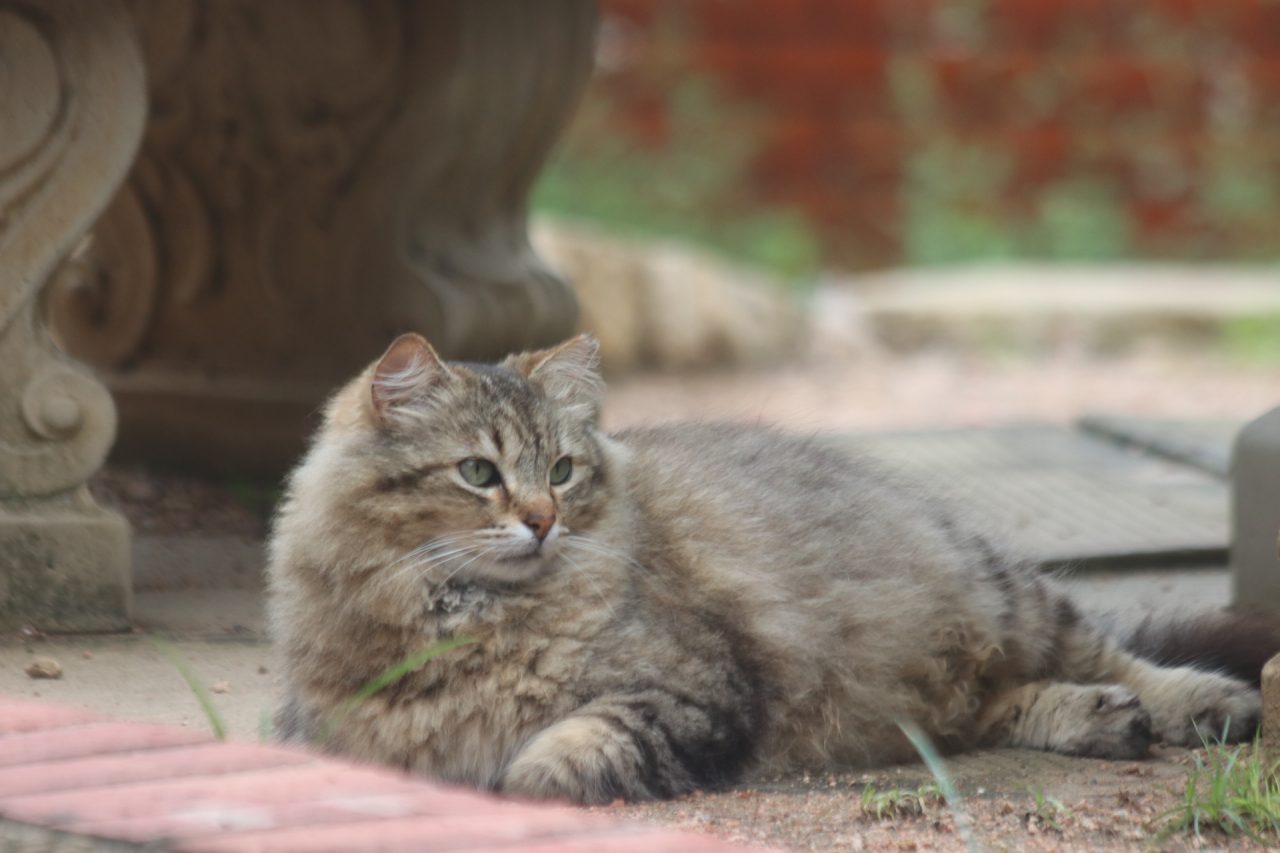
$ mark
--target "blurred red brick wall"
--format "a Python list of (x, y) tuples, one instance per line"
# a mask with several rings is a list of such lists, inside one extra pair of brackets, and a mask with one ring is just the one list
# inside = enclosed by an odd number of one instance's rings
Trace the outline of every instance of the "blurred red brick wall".
[[(748, 177), (769, 201), (802, 210), (822, 234), (831, 254), (863, 267), (902, 260), (903, 180), (908, 157), (921, 145), (940, 136), (982, 146), (1007, 158), (1010, 171), (999, 203), (1014, 218), (1051, 183), (1079, 174), (1108, 183), (1125, 200), (1138, 255), (1181, 257), (1191, 254), (1222, 257), (1256, 253), (1259, 243), (1280, 243), (1280, 225), (1271, 215), (1216, 223), (1204, 210), (1201, 182), (1210, 146), (1228, 144), (1247, 151), (1273, 178), (1280, 173), (1280, 0), (601, 0), (606, 21), (631, 33), (627, 41), (642, 55), (654, 33), (676, 21), (687, 67), (714, 76), (725, 92), (756, 107), (749, 129), (760, 141)], [(657, 138), (663, 133), (665, 92), (648, 87), (625, 61), (614, 72), (604, 68), (602, 84), (624, 103), (631, 133)], [(934, 96), (923, 121), (908, 115), (894, 85), (892, 66), (905, 60), (927, 76)]]

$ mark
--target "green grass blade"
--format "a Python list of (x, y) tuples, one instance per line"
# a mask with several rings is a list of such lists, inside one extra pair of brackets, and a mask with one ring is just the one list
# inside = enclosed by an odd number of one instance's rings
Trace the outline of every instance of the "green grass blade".
[(432, 645), (390, 667), (368, 682), (348, 702), (359, 704), (409, 674), (417, 670), (435, 658), (457, 648), (472, 644), (477, 641), (466, 637), (459, 637), (449, 640), (440, 642)]
[(268, 743), (272, 740), (273, 722), (271, 713), (264, 709), (259, 713), (258, 734), (260, 743)]
[(187, 661), (172, 643), (154, 636), (151, 641), (161, 653), (170, 661), (180, 674), (197, 700), (205, 716), (214, 737), (219, 740), (225, 740), (227, 736), (227, 728), (208, 691)]
[(1250, 747), (1246, 745), (1231, 747), (1205, 739), (1205, 755), (1193, 755), (1193, 763), (1187, 775), (1182, 803), (1159, 817), (1163, 824), (1160, 834), (1165, 837), (1175, 832), (1192, 833), (1199, 838), (1212, 831), (1229, 837), (1244, 835), (1265, 846), (1274, 846), (1280, 825), (1280, 779), (1275, 776), (1276, 764), (1268, 762), (1257, 741)]
[(940, 754), (920, 727), (912, 721), (897, 720), (897, 724), (919, 754), (931, 773), (942, 795), (953, 815), (957, 833), (965, 844), (967, 851), (979, 851), (973, 837), (971, 821), (959, 795), (946, 769)]
[(456, 649), (477, 642), (472, 637), (459, 637), (433, 644), (395, 664), (364, 684), (360, 689), (321, 724), (316, 739), (322, 743), (330, 741), (334, 733), (351, 713), (377, 693), (424, 666), (436, 657)]

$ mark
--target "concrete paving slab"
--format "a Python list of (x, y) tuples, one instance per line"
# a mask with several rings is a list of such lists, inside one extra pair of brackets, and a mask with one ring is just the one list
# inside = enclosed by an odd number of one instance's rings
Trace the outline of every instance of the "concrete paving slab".
[[(0, 645), (0, 695), (53, 701), (61, 705), (130, 720), (171, 724), (206, 733), (211, 730), (210, 721), (175, 663), (148, 634), (68, 636)], [(179, 636), (167, 641), (172, 652), (209, 693), (211, 701), (232, 737), (253, 741), (266, 737), (277, 701), (276, 670), (269, 645), (262, 641), (192, 639)], [(63, 676), (55, 680), (32, 680), (23, 670), (36, 655), (55, 658), (62, 666)]]
[(1030, 425), (999, 428), (913, 431), (858, 436), (846, 440), (951, 493), (988, 528), (1005, 531), (1015, 547), (1047, 567), (1206, 564), (1225, 562), (1228, 538), (1228, 500), (1226, 484), (1208, 473), (1066, 427)]
[(1103, 438), (1122, 446), (1134, 447), (1176, 462), (1187, 464), (1223, 479), (1229, 478), (1232, 447), (1244, 423), (1234, 419), (1196, 420), (1089, 415), (1080, 419), (1077, 426), (1085, 432)]

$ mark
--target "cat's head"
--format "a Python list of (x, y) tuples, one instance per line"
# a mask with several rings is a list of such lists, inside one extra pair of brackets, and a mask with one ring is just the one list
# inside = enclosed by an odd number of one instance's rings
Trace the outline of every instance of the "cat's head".
[(437, 585), (449, 580), (500, 586), (527, 582), (551, 570), (568, 534), (592, 527), (607, 497), (607, 478), (598, 425), (604, 387), (599, 373), (596, 341), (581, 335), (550, 349), (511, 356), (497, 365), (443, 362), (424, 338), (408, 333), (396, 339), (382, 356), (334, 398), (312, 456), (323, 462), (308, 486), (295, 482), (295, 504), (305, 503), (304, 489), (325, 490), (329, 518), (340, 518), (348, 538), (368, 538), (370, 546), (402, 555), (390, 569)]

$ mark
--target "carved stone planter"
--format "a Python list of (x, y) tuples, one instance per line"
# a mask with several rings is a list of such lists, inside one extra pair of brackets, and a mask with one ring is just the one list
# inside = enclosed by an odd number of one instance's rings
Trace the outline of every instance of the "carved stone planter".
[(131, 5), (149, 75), (151, 108), (138, 163), (96, 230), (93, 250), (77, 276), (64, 276), (52, 297), (53, 324), (71, 352), (102, 371), (122, 413), (121, 450), (133, 456), (231, 472), (278, 473), (297, 456), (306, 420), (331, 389), (379, 352), (398, 331), (419, 330), (452, 357), (481, 358), (553, 341), (571, 333), (577, 314), (571, 290), (528, 248), (525, 195), (590, 74), (595, 12), (590, 0), (268, 0), (135, 0)]
[[(526, 234), (526, 193), (584, 86), (591, 66), (595, 14), (591, 0), (117, 0), (0, 0), (0, 625), (29, 621), (55, 628), (99, 628), (123, 624), (128, 604), (128, 537), (124, 521), (94, 505), (83, 485), (113, 444), (116, 417), (111, 395), (63, 350), (99, 370), (121, 413), (120, 450), (135, 457), (226, 473), (277, 474), (301, 449), (307, 419), (330, 391), (402, 330), (419, 330), (452, 357), (481, 358), (548, 343), (571, 333), (577, 314), (572, 292), (530, 249)], [(46, 316), (62, 351), (45, 331)]]

